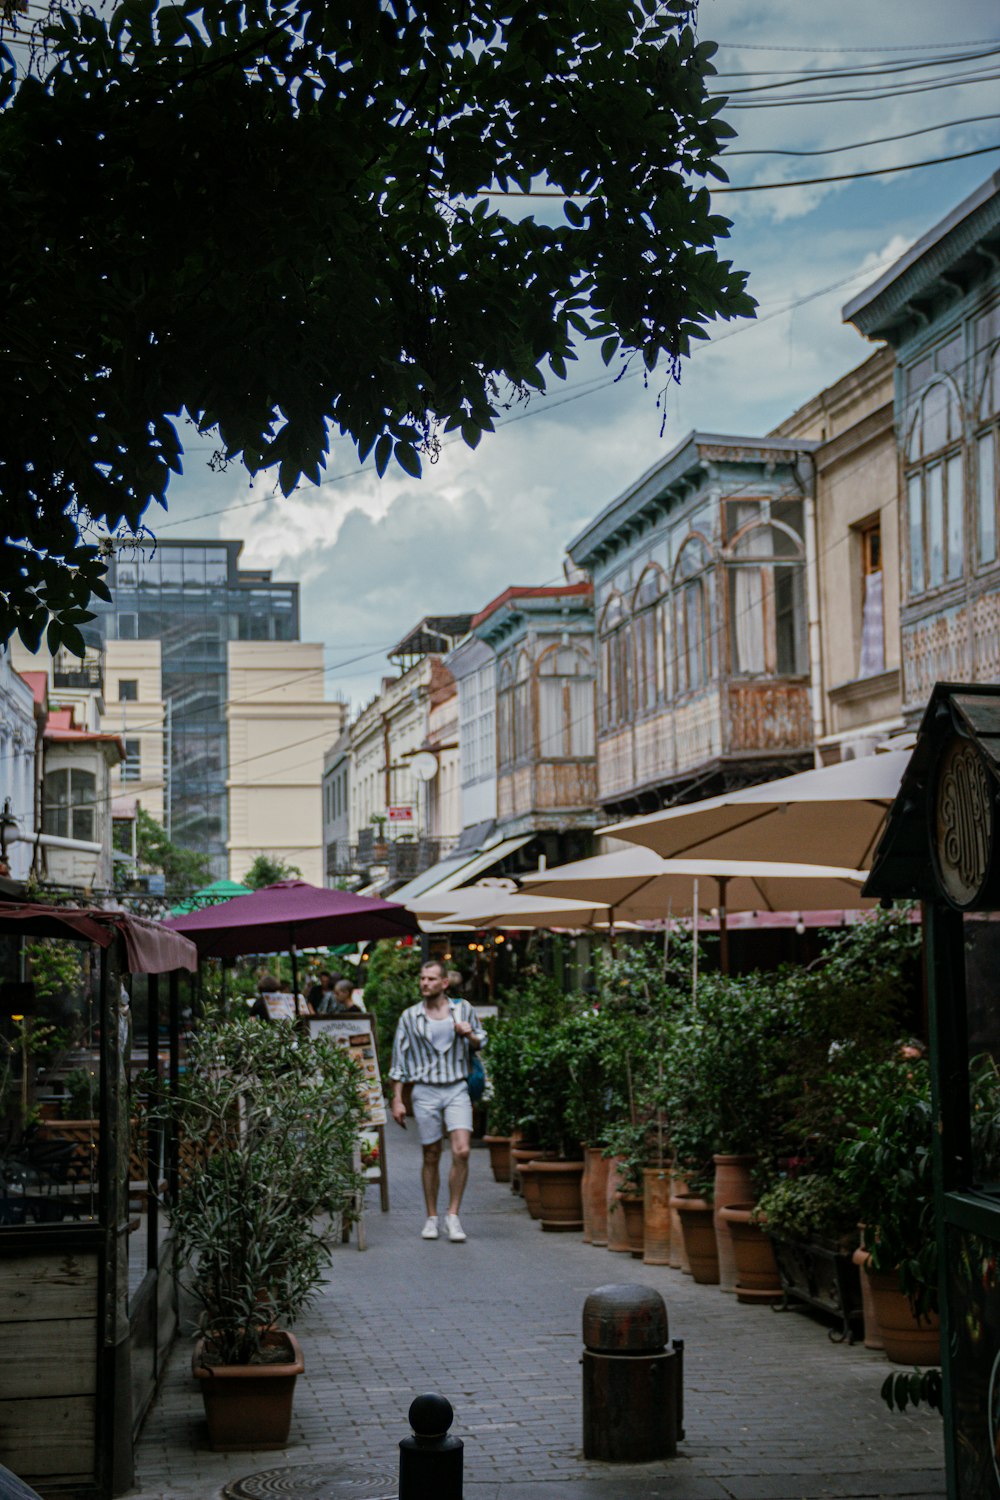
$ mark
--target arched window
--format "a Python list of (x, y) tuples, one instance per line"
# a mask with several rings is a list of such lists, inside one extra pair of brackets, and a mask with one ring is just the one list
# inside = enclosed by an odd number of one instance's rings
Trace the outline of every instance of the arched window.
[(804, 547), (801, 538), (785, 523), (754, 520), (737, 532), (726, 554), (728, 581), (729, 626), (731, 671), (735, 676), (802, 675), (806, 672), (806, 620), (804, 578)]
[(74, 767), (50, 771), (43, 778), (43, 800), (44, 806), (43, 831), (56, 836), (90, 842), (95, 842), (96, 777), (94, 773)]
[(538, 704), (538, 759), (588, 758), (593, 756), (595, 735), (594, 664), (591, 655), (586, 649), (576, 645), (556, 645), (547, 649), (540, 658), (536, 669)]
[(636, 686), (635, 699), (638, 711), (650, 709), (667, 701), (669, 697), (668, 674), (668, 581), (662, 569), (652, 563), (643, 572), (633, 595)]
[(513, 694), (513, 760), (518, 761), (533, 756), (533, 738), (531, 720), (531, 665), (527, 653), (522, 651), (518, 658), (514, 679)]
[(627, 722), (631, 717), (633, 659), (629, 616), (623, 597), (616, 592), (610, 598), (602, 614), (599, 627), (599, 635), (601, 658), (601, 691), (600, 716), (602, 728), (612, 728)]
[(993, 348), (987, 360), (977, 407), (977, 430), (975, 446), (976, 478), (976, 519), (978, 564), (982, 566), (996, 563), (998, 552), (998, 484), (1000, 477), (1000, 342)]
[(707, 590), (706, 581), (711, 555), (705, 539), (696, 533), (685, 539), (674, 568), (675, 681), (678, 695), (697, 691), (708, 681), (711, 671), (711, 657), (708, 627)]
[(961, 446), (962, 414), (958, 394), (950, 377), (936, 376), (916, 399), (906, 443), (906, 485), (909, 595), (916, 596), (962, 576), (964, 564), (963, 475)]
[(513, 666), (508, 658), (501, 665), (498, 676), (497, 705), (498, 740), (497, 749), (498, 767), (511, 766), (514, 760), (513, 723)]

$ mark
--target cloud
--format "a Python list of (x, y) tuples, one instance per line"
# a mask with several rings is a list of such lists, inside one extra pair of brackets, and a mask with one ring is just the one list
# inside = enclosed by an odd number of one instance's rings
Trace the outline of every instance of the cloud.
[[(371, 469), (359, 475), (356, 450), (338, 441), (330, 458), (328, 482), (281, 499), (265, 476), (251, 486), (238, 469), (210, 476), (194, 454), (183, 481), (172, 486), (163, 535), (240, 537), (245, 543), (243, 562), (303, 583), (303, 636), (326, 644), (330, 689), (348, 692), (356, 704), (370, 695), (386, 665), (383, 652), (424, 614), (479, 609), (506, 586), (559, 579), (566, 544), (586, 522), (693, 429), (762, 434), (873, 352), (873, 346), (841, 321), (841, 308), (985, 177), (990, 157), (940, 168), (851, 183), (715, 198), (734, 227), (722, 254), (751, 273), (750, 288), (761, 304), (757, 322), (722, 324), (684, 368), (680, 386), (667, 386), (665, 431), (656, 401), (665, 377), (629, 378), (614, 384), (593, 350), (584, 351), (568, 382), (519, 410), (474, 452), (451, 442), (418, 482), (393, 469), (380, 481)], [(701, 0), (699, 30), (724, 44), (716, 59), (720, 71), (754, 73), (929, 58), (948, 41), (988, 37), (995, 29), (994, 0), (969, 0), (951, 17), (929, 0), (874, 6), (867, 0), (808, 7), (794, 0)], [(734, 149), (810, 149), (865, 140), (989, 110), (985, 85), (869, 102), (730, 112), (741, 134)], [(986, 124), (820, 157), (731, 156), (732, 180), (764, 182), (847, 172), (966, 149), (993, 138)], [(729, 87), (768, 81), (762, 78), (719, 80)]]

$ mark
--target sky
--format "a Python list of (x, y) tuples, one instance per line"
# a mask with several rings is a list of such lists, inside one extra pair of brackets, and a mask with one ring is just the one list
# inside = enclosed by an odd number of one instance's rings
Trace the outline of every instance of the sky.
[[(614, 379), (591, 350), (558, 382), (512, 415), (474, 451), (452, 440), (419, 480), (391, 470), (380, 481), (346, 440), (335, 443), (324, 483), (281, 497), (265, 475), (252, 482), (235, 467), (221, 475), (210, 472), (211, 443), (189, 449), (183, 477), (170, 485), (168, 514), (154, 507), (145, 518), (154, 533), (168, 537), (241, 539), (243, 563), (301, 583), (303, 639), (323, 642), (326, 693), (359, 708), (377, 691), (389, 648), (426, 614), (475, 612), (508, 586), (562, 582), (565, 546), (585, 524), (692, 430), (761, 435), (873, 352), (873, 346), (841, 321), (841, 307), (993, 172), (1000, 172), (1000, 150), (943, 165), (854, 181), (716, 196), (715, 207), (734, 222), (724, 254), (750, 273), (749, 289), (759, 304), (757, 320), (719, 325), (666, 391), (666, 421), (661, 432), (663, 377)], [(960, 0), (945, 9), (935, 0), (826, 0), (700, 0), (698, 33), (718, 43), (719, 91), (781, 82), (781, 75), (846, 66), (895, 67), (917, 60), (931, 65), (863, 82), (818, 82), (732, 97), (724, 116), (738, 131), (725, 163), (733, 184), (771, 183), (884, 168), (1000, 144), (998, 84), (975, 76), (994, 70), (994, 59), (940, 64), (964, 44), (1000, 45), (1000, 21), (995, 0)], [(845, 93), (889, 85), (893, 97), (760, 107), (768, 99), (833, 89)], [(734, 153), (831, 150), (853, 148), (815, 157)], [(945, 125), (904, 140), (875, 140)], [(758, 107), (734, 108), (740, 96)]]

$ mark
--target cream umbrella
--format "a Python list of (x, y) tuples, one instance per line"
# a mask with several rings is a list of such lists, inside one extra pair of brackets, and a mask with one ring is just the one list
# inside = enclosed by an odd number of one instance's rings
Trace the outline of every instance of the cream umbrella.
[(603, 831), (612, 836), (650, 848), (663, 857), (751, 861), (783, 860), (791, 856), (803, 863), (858, 870), (869, 864), (887, 812), (896, 795), (911, 751), (897, 750), (843, 762), (620, 823)]
[(475, 929), (518, 928), (566, 928), (577, 929), (617, 925), (616, 916), (606, 902), (569, 899), (553, 899), (533, 894), (494, 892), (494, 900), (481, 904), (478, 911), (463, 915), (462, 920)]
[(470, 886), (422, 895), (402, 903), (418, 918), (423, 928), (425, 922), (443, 921), (454, 918), (464, 918), (466, 911), (486, 909), (490, 902), (505, 894), (515, 893), (517, 884), (511, 879), (492, 878)]
[(718, 909), (719, 915), (722, 970), (728, 970), (728, 935), (726, 917), (729, 910), (772, 911), (870, 909), (878, 902), (860, 896), (866, 872), (810, 864), (722, 859), (665, 859), (645, 848), (623, 850), (534, 873), (524, 878), (523, 887), (539, 897), (606, 901), (613, 910), (616, 922), (620, 917), (635, 921), (662, 920), (669, 914), (680, 916)]

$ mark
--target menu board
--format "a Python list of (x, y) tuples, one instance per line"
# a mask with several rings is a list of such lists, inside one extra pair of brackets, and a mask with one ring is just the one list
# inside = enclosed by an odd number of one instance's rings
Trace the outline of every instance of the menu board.
[(366, 1103), (366, 1113), (362, 1128), (368, 1130), (386, 1124), (387, 1118), (379, 1068), (372, 1016), (365, 1014), (335, 1017), (316, 1016), (308, 1018), (311, 1036), (325, 1035), (330, 1037), (340, 1046), (348, 1050), (359, 1066), (364, 1076), (364, 1092)]

